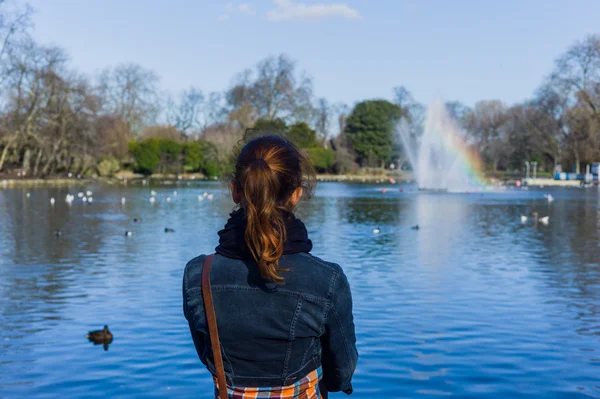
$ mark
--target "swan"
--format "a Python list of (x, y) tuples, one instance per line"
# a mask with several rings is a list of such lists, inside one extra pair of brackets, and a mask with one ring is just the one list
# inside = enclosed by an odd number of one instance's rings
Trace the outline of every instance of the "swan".
[(174, 191), (173, 194), (173, 196), (177, 196), (178, 195), (177, 191)]
[(155, 203), (155, 199), (156, 200), (154, 196), (153, 196), (149, 198), (149, 202), (153, 204)]
[(205, 198), (201, 195), (198, 195), (198, 201), (203, 201), (204, 199)]
[(553, 202), (554, 201), (554, 197), (550, 194), (549, 193), (546, 197), (549, 203)]
[(55, 200), (53, 196), (51, 199), (50, 197), (50, 204), (53, 206), (55, 204)]
[(539, 220), (542, 224), (547, 225), (548, 225), (549, 221), (549, 216), (546, 216), (539, 219)]
[(168, 195), (166, 198), (166, 202), (171, 202), (171, 199)]
[(373, 231), (374, 234), (378, 234), (380, 233), (380, 229), (378, 228), (374, 228)]
[(208, 194), (207, 192), (204, 192), (203, 195), (205, 198), (209, 195)]
[(87, 198), (87, 203), (92, 203), (93, 202), (93, 198), (91, 196)]
[(84, 193), (82, 192), (80, 192), (77, 194), (78, 198), (82, 198), (84, 195)]
[(151, 196), (156, 196), (157, 195), (156, 191), (152, 190), (151, 192)]
[(87, 198), (88, 197), (92, 196), (93, 193), (91, 192), (93, 191), (87, 190), (85, 194), (86, 194)]
[(527, 221), (528, 217), (523, 215), (520, 216), (521, 222), (523, 224), (525, 224)]
[(208, 200), (212, 200), (214, 196), (212, 195), (214, 194), (208, 194), (207, 198)]
[(84, 203), (87, 202), (87, 198), (88, 197), (84, 196), (83, 195), (82, 200)]

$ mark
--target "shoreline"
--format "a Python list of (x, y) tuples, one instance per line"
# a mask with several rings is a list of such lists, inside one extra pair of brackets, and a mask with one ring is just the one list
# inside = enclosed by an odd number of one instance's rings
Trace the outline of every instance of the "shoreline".
[[(179, 183), (221, 181), (223, 180), (216, 178), (210, 179), (200, 175), (162, 175), (147, 177), (139, 175), (122, 175), (110, 178), (97, 177), (75, 178), (58, 177), (54, 178), (8, 178), (0, 179), (0, 188), (31, 187), (42, 186), (65, 187), (90, 184), (125, 185), (131, 184), (154, 185), (175, 185)], [(411, 172), (393, 175), (376, 175), (370, 174), (348, 175), (318, 174), (315, 180), (320, 183), (331, 182), (341, 182), (361, 184), (409, 184), (414, 182)], [(582, 182), (575, 180), (556, 180), (551, 178), (521, 179), (508, 179), (504, 180), (489, 178), (488, 185), (494, 185), (515, 186), (518, 181), (524, 182), (526, 186), (537, 187), (580, 187)]]

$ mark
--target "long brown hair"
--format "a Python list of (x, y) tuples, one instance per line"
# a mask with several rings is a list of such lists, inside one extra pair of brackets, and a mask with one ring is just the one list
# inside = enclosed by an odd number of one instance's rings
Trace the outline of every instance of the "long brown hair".
[(283, 278), (280, 273), (284, 270), (279, 265), (279, 260), (283, 253), (286, 230), (283, 212), (292, 212), (291, 197), (298, 188), (302, 186), (304, 195), (310, 195), (314, 186), (314, 170), (307, 156), (303, 153), (290, 141), (280, 136), (272, 135), (265, 135), (253, 138), (242, 147), (237, 157), (232, 185), (238, 197), (240, 206), (244, 209), (247, 220), (245, 232), (245, 240), (255, 260), (258, 264), (260, 273), (263, 278), (278, 283), (283, 283)]

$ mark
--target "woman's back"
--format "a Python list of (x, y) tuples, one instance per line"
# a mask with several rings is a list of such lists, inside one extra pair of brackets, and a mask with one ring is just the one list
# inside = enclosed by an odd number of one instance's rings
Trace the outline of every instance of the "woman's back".
[[(283, 266), (289, 266), (289, 271), (284, 274), (286, 281), (285, 287), (263, 282), (254, 261), (238, 260), (217, 255), (211, 264), (211, 283), (215, 309), (218, 319), (219, 334), (228, 384), (234, 386), (272, 387), (289, 385), (321, 366), (322, 358), (331, 362), (322, 362), (329, 391), (348, 390), (351, 376), (356, 364), (354, 333), (352, 320), (340, 320), (341, 315), (351, 315), (350, 309), (341, 309), (347, 305), (350, 293), (346, 278), (339, 266), (325, 262), (306, 253), (283, 255), (280, 261)], [(185, 271), (184, 290), (186, 315), (197, 334), (208, 336), (202, 298), (200, 294), (203, 255), (190, 261)], [(212, 354), (207, 344), (203, 342), (197, 348), (202, 361), (214, 370)]]
[[(241, 207), (232, 213), (224, 229), (219, 232), (219, 245), (210, 265), (210, 282), (229, 397), (259, 397), (282, 398), (319, 398), (319, 383), (322, 379), (328, 391), (352, 392), (351, 379), (357, 360), (350, 288), (342, 269), (337, 265), (323, 261), (309, 254), (312, 247), (305, 225), (293, 215), (293, 210), (304, 194), (310, 193), (310, 162), (291, 142), (276, 136), (264, 136), (252, 140), (242, 148), (237, 160), (231, 186), (234, 202)], [(213, 375), (217, 374), (212, 351), (210, 337), (202, 291), (202, 274), (206, 255), (190, 260), (185, 270), (183, 285), (184, 310), (199, 357)], [(221, 396), (225, 396), (225, 382), (221, 381)]]

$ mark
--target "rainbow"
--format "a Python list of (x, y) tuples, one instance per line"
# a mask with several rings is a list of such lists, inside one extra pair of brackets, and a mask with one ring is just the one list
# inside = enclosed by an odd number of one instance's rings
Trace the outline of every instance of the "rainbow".
[(449, 114), (443, 102), (437, 99), (428, 109), (423, 132), (417, 149), (411, 146), (407, 129), (401, 128), (399, 130), (415, 174), (417, 183), (420, 189), (425, 189), (455, 191), (463, 191), (483, 186), (481, 163), (478, 153), (468, 142), (466, 135), (458, 126)]

